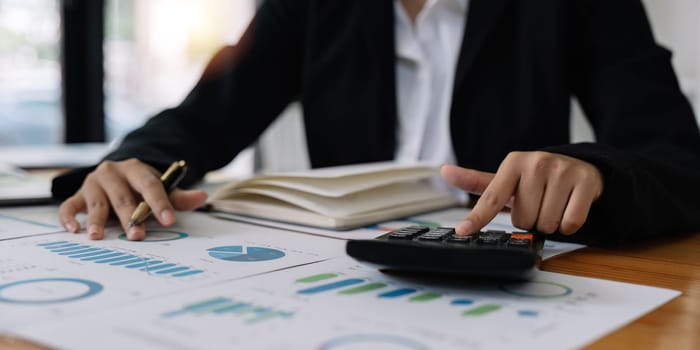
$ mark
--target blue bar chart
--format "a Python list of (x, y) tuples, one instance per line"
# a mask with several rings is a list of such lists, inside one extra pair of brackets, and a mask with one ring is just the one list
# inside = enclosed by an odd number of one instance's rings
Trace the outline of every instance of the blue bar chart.
[(400, 288), (398, 289), (382, 293), (377, 296), (380, 298), (397, 298), (412, 294), (417, 292), (417, 289), (411, 288)]
[(146, 272), (155, 276), (180, 277), (192, 276), (203, 273), (205, 271), (193, 268), (146, 257), (142, 257), (126, 252), (121, 252), (114, 249), (100, 248), (89, 245), (76, 243), (65, 241), (56, 241), (37, 244), (41, 247), (55, 254), (80, 261), (119, 267), (132, 270)]

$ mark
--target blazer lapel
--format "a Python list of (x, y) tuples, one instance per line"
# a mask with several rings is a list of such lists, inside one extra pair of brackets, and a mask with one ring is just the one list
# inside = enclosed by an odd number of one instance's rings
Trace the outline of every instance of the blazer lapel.
[(366, 116), (373, 119), (368, 122), (376, 127), (366, 136), (371, 138), (376, 148), (382, 152), (390, 151), (389, 157), (393, 156), (393, 150), (395, 146), (395, 131), (397, 115), (397, 100), (395, 70), (394, 17), (393, 1), (383, 0), (365, 0), (363, 8), (368, 54), (370, 61), (371, 78), (374, 94), (371, 105), (375, 105), (377, 114)]
[(511, 0), (471, 0), (469, 6), (467, 22), (463, 39), (455, 77), (454, 92), (461, 85), (466, 78), (471, 68), (478, 53), (499, 16), (505, 8), (505, 5)]

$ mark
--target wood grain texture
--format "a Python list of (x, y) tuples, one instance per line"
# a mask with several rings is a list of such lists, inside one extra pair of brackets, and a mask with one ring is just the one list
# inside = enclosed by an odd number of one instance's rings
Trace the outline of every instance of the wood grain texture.
[(681, 296), (591, 344), (586, 348), (591, 349), (700, 349), (700, 233), (671, 238), (642, 245), (614, 250), (594, 248), (586, 248), (545, 261), (542, 265), (542, 270), (574, 275), (674, 289), (684, 292)]

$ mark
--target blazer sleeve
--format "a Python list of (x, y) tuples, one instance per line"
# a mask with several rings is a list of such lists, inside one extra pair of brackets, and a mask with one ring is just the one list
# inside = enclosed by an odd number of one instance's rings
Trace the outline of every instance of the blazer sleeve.
[(644, 9), (639, 0), (593, 1), (576, 1), (574, 28), (578, 42), (573, 44), (572, 66), (575, 70), (573, 89), (595, 131), (596, 143), (567, 145), (552, 147), (546, 150), (571, 156), (594, 163), (604, 175), (604, 192), (592, 208), (587, 222), (578, 234), (569, 237), (559, 236), (563, 240), (577, 240), (596, 245), (616, 245), (660, 236), (700, 231), (700, 133), (690, 105), (680, 89), (670, 62), (670, 52), (655, 43)]
[[(306, 5), (304, 1), (269, 0), (262, 4), (238, 45), (235, 62), (221, 74), (211, 78), (202, 78), (179, 106), (165, 110), (148, 120), (144, 126), (129, 133), (115, 151), (106, 156), (106, 160), (124, 160), (130, 158), (137, 158), (162, 170), (175, 160), (183, 159), (188, 162), (189, 171), (181, 186), (188, 186), (200, 179), (208, 171), (222, 167), (232, 160), (240, 151), (252, 144), (263, 131), (300, 92), (302, 68), (302, 52), (304, 45)], [(77, 170), (54, 179), (52, 189), (54, 198), (61, 200), (77, 192), (84, 178), (94, 167)]]

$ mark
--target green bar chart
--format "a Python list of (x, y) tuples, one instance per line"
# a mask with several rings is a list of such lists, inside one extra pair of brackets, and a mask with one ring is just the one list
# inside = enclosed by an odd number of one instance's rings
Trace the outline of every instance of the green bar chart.
[[(540, 311), (529, 309), (515, 309), (506, 307), (498, 303), (489, 302), (472, 297), (452, 296), (435, 291), (426, 291), (410, 287), (392, 286), (391, 283), (374, 281), (368, 279), (345, 276), (341, 273), (326, 272), (302, 277), (295, 279), (295, 287), (302, 287), (296, 290), (296, 294), (307, 296), (323, 294), (344, 297), (365, 296), (370, 295), (387, 302), (391, 300), (407, 302), (414, 304), (431, 304), (437, 302), (446, 303), (449, 307), (460, 310), (460, 315), (466, 318), (483, 317), (506, 310), (513, 313), (519, 317), (531, 318), (539, 316)], [(494, 287), (511, 294), (518, 292), (520, 296), (537, 297), (548, 297), (566, 295), (571, 293), (571, 289), (563, 285), (534, 281), (511, 285)], [(238, 311), (241, 306), (231, 306)]]

